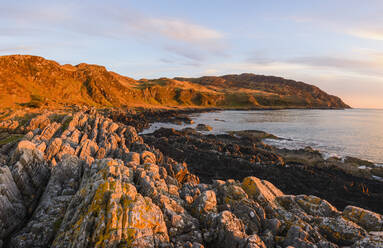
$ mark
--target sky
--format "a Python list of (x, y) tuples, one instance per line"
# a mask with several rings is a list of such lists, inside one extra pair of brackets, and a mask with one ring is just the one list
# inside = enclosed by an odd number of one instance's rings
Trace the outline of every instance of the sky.
[(142, 0), (138, 1), (120, 0), (100, 1), (96, 0), (64, 1), (20, 0), (16, 1), (2, 1), (0, 5), (0, 55), (19, 54), (28, 54), (37, 55), (65, 64), (87, 63), (104, 65), (107, 69), (135, 79), (184, 76), (189, 77), (249, 73), (279, 76), (316, 85), (327, 92), (341, 97), (346, 103), (356, 108), (383, 108), (383, 0), (377, 0), (235, 0), (182, 0)]

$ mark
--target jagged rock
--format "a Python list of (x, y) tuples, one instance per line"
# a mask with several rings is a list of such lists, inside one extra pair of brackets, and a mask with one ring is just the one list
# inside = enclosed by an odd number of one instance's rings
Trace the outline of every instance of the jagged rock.
[(354, 244), (358, 240), (364, 238), (368, 233), (363, 229), (354, 223), (340, 216), (337, 218), (322, 217), (318, 218), (318, 225), (321, 233), (332, 242), (341, 245), (345, 246), (346, 245), (350, 245)]
[(207, 190), (207, 191), (202, 192), (200, 196), (194, 201), (192, 211), (195, 215), (200, 216), (207, 214), (210, 212), (215, 212), (216, 210), (216, 205), (217, 203), (216, 196), (215, 192), (211, 190)]
[(42, 142), (38, 145), (37, 144), (36, 149), (40, 150), (43, 154), (44, 153), (46, 149), (46, 144), (44, 141)]
[(56, 157), (60, 160), (62, 160), (63, 156), (67, 154), (71, 155), (75, 155), (75, 151), (72, 147), (68, 142), (66, 142), (62, 144), (60, 150), (56, 155)]
[(314, 196), (313, 196), (300, 195), (296, 196), (295, 200), (302, 209), (307, 213), (314, 216), (335, 217), (341, 214), (340, 213), (334, 206), (333, 207), (330, 203), (325, 200), (323, 200), (318, 197)]
[(379, 248), (383, 247), (383, 232), (370, 232), (370, 234), (369, 236), (357, 241), (352, 246), (353, 248), (357, 248), (361, 247), (366, 248)]
[(67, 137), (67, 141), (74, 146), (78, 145), (79, 142), (81, 137), (81, 133), (78, 129), (74, 129), (74, 131), (69, 135), (71, 136)]
[(224, 211), (219, 214), (211, 213), (209, 214), (206, 222), (209, 227), (209, 231), (205, 235), (205, 241), (212, 247), (244, 247), (247, 243), (247, 236), (245, 232), (243, 223), (237, 218), (229, 211)]
[(262, 207), (264, 207), (267, 213), (273, 215), (274, 211), (278, 206), (276, 202), (276, 198), (283, 195), (283, 193), (268, 181), (259, 179), (254, 177), (246, 177), (242, 183), (242, 187), (249, 197), (254, 199), (261, 204)]
[(29, 123), (29, 124), (26, 129), (29, 130), (34, 130), (38, 128), (42, 130), (51, 123), (48, 117), (48, 114), (43, 114), (41, 115), (36, 116), (38, 117), (32, 118)]
[(352, 206), (347, 206), (344, 210), (342, 216), (350, 220), (364, 228), (368, 231), (383, 231), (383, 217), (379, 214), (360, 208)]
[(0, 167), (0, 240), (8, 236), (13, 230), (21, 224), (26, 214), (26, 209), (23, 202), (22, 197), (14, 181), (10, 171), (8, 167)]
[(83, 140), (85, 141), (81, 141), (80, 145), (78, 146), (76, 150), (76, 154), (78, 154), (79, 158), (86, 160), (89, 163), (87, 164), (91, 164), (94, 160), (93, 157), (96, 153), (99, 148), (97, 144), (93, 141), (88, 139)]
[[(116, 123), (92, 110), (88, 110), (63, 117), (62, 125), (54, 122), (46, 126), (42, 132), (38, 127), (25, 139), (19, 142), (16, 148), (9, 147), (10, 159), (1, 160), (6, 167), (0, 167), (0, 244), (5, 239), (7, 247), (197, 247), (309, 247), (335, 247), (347, 245), (354, 247), (382, 247), (383, 234), (366, 231), (381, 230), (381, 215), (349, 205), (342, 213), (325, 200), (311, 195), (285, 195), (270, 182), (254, 177), (245, 177), (242, 182), (234, 180), (216, 180), (211, 183), (199, 183), (199, 178), (190, 172), (186, 163), (180, 163), (164, 155), (154, 148), (144, 143), (134, 128)], [(220, 147), (234, 155), (244, 148), (232, 145)]]
[(0, 128), (3, 129), (14, 130), (19, 127), (19, 122), (16, 120), (8, 120), (0, 122)]
[(130, 126), (128, 126), (127, 128), (126, 126), (125, 137), (127, 142), (131, 144), (136, 142), (141, 143), (142, 143), (142, 138), (139, 136), (138, 135), (134, 127)]
[(156, 157), (153, 153), (148, 151), (143, 151), (145, 152), (141, 153), (141, 160), (143, 164), (148, 163), (155, 164), (156, 162)]
[(277, 202), (283, 206), (286, 209), (298, 215), (305, 216), (306, 214), (314, 216), (331, 217), (338, 217), (341, 213), (337, 209), (328, 202), (315, 196), (300, 195), (296, 196), (290, 195), (284, 195), (277, 197)]
[(62, 143), (62, 139), (60, 138), (55, 138), (48, 147), (46, 152), (46, 156), (48, 160), (52, 159), (59, 151), (61, 147)]
[(81, 162), (77, 157), (66, 155), (63, 159), (57, 166), (53, 168), (52, 175), (44, 193), (37, 208), (34, 212), (32, 217), (27, 226), (25, 227), (11, 238), (10, 247), (20, 248), (25, 247), (48, 247), (54, 238), (59, 229), (67, 207), (78, 188), (80, 182), (82, 167)]
[(286, 237), (284, 241), (284, 245), (287, 246), (300, 247), (305, 248), (305, 247), (309, 248), (314, 246), (315, 245), (311, 242), (307, 240), (307, 239), (309, 235), (306, 231), (304, 231), (300, 226), (294, 225), (290, 227), (287, 233)]
[[(245, 226), (246, 233), (255, 234), (259, 233), (263, 228), (263, 226), (266, 226), (266, 214), (263, 208), (256, 202), (249, 200), (245, 199), (237, 202), (231, 205), (230, 210), (240, 219), (241, 219)], [(280, 223), (274, 223), (273, 222), (274, 226), (269, 225), (269, 229), (273, 229), (274, 233), (277, 233)]]
[[(169, 240), (166, 225), (163, 218), (163, 215), (159, 207), (152, 203), (151, 198), (145, 198), (136, 192), (135, 188), (132, 184), (132, 170), (124, 166), (122, 162), (109, 159), (104, 159), (94, 163), (89, 173), (85, 175), (85, 181), (72, 201), (62, 224), (58, 235), (53, 243), (52, 247), (66, 247), (75, 245), (84, 247), (88, 246), (97, 247), (108, 247), (120, 245), (139, 247), (153, 247), (157, 244), (166, 244)], [(93, 227), (89, 229), (91, 222)]]
[(16, 163), (10, 166), (12, 175), (16, 184), (20, 191), (22, 195), (25, 204), (28, 208), (28, 213), (31, 213), (35, 207), (39, 198), (43, 191), (45, 186), (48, 181), (50, 174), (50, 169), (48, 165), (44, 159), (43, 155), (40, 150), (36, 149), (35, 145), (29, 141), (24, 140), (19, 143), (16, 149), (13, 154), (11, 161), (16, 161)]
[(61, 128), (61, 124), (56, 122), (54, 122), (50, 124), (43, 129), (39, 137), (39, 139), (43, 141), (47, 141), (51, 139), (57, 131)]
[(247, 240), (247, 243), (246, 248), (266, 248), (266, 246), (262, 239), (256, 234), (252, 234), (254, 235), (249, 236)]
[(235, 185), (230, 185), (228, 186), (223, 186), (223, 188), (221, 190), (223, 195), (224, 203), (229, 204), (243, 199), (247, 199), (248, 197), (244, 190), (239, 186)]

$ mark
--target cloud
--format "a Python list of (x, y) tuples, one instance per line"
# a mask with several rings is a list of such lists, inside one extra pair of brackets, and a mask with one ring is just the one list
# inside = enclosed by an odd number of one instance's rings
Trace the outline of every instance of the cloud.
[(352, 29), (347, 32), (349, 34), (356, 37), (373, 40), (382, 41), (383, 41), (383, 29), (364, 29), (361, 28), (357, 29)]
[(319, 67), (341, 68), (346, 69), (359, 69), (371, 67), (377, 67), (378, 65), (373, 61), (365, 60), (361, 60), (345, 58), (339, 58), (327, 56), (314, 56), (310, 57), (299, 57), (288, 60), (285, 62), (288, 62)]
[(73, 2), (65, 5), (57, 3), (48, 4), (41, 2), (34, 4), (16, 4), (0, 6), (0, 10), (3, 14), (0, 18), (0, 22), (11, 24), (11, 28), (1, 28), (0, 35), (12, 37), (19, 36), (32, 37), (38, 39), (51, 36), (78, 36), (77, 38), (88, 36), (94, 36), (122, 41), (127, 40), (135, 40), (144, 45), (162, 49), (163, 50), (187, 60), (200, 61), (212, 56), (225, 56), (228, 47), (224, 34), (218, 30), (181, 18), (176, 18), (169, 16), (155, 16), (151, 13), (141, 12), (136, 9), (128, 7), (117, 8), (109, 6), (103, 6), (91, 3), (85, 1), (80, 4)]
[(362, 49), (359, 49), (352, 52), (353, 58), (348, 55), (328, 56), (324, 55), (314, 56), (306, 56), (287, 58), (287, 59), (267, 57), (261, 55), (259, 56), (249, 56), (245, 61), (248, 63), (260, 66), (273, 66), (282, 64), (286, 66), (288, 65), (293, 66), (293, 65), (302, 66), (307, 70), (329, 70), (336, 71), (348, 74), (352, 73), (361, 75), (382, 77), (383, 73), (381, 69), (383, 66), (383, 53), (379, 51), (375, 51)]
[(175, 19), (170, 19), (150, 18), (142, 17), (129, 22), (128, 25), (132, 28), (136, 29), (142, 32), (149, 32), (159, 34), (174, 40), (181, 41), (193, 44), (199, 44), (205, 46), (211, 46), (219, 42), (223, 39), (224, 35), (217, 31), (206, 27), (187, 22), (183, 20)]
[(26, 46), (9, 46), (11, 47), (0, 48), (0, 53), (8, 53), (18, 51), (31, 51), (37, 48), (38, 47)]
[(226, 56), (227, 45), (224, 34), (216, 30), (189, 22), (184, 20), (172, 18), (151, 18), (146, 16), (141, 13), (136, 13), (123, 18), (122, 17), (122, 22), (128, 33), (133, 33), (145, 42), (158, 43), (167, 51), (178, 55), (189, 60), (200, 61), (205, 60), (208, 55), (221, 56)]
[(223, 34), (215, 30), (178, 19), (156, 18), (148, 18), (145, 16), (135, 14), (133, 18), (131, 16), (123, 21), (128, 32), (132, 32), (144, 41), (151, 44), (156, 43), (162, 47), (165, 50), (182, 58), (193, 62), (180, 62), (183, 64), (191, 64), (194, 66), (205, 60), (210, 56), (226, 56), (227, 44), (225, 43)]

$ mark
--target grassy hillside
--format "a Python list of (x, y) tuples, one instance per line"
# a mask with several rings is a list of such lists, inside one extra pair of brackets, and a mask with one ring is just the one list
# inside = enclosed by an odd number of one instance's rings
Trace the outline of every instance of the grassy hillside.
[(137, 80), (107, 71), (105, 67), (96, 65), (80, 64), (75, 66), (69, 65), (61, 65), (54, 61), (47, 60), (41, 57), (25, 55), (0, 56), (0, 108), (21, 106), (25, 106), (33, 108), (78, 105), (85, 105), (103, 107), (119, 107), (123, 106), (142, 107), (206, 107), (239, 108), (290, 107), (313, 108), (344, 108), (348, 107), (340, 98), (329, 95), (318, 88), (301, 82), (275, 77), (250, 74), (230, 75), (218, 77), (184, 78), (163, 78), (151, 80)]

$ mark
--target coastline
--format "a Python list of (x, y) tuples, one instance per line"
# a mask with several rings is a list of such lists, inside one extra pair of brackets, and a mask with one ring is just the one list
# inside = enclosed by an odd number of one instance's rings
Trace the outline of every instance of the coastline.
[[(19, 244), (38, 244), (42, 247), (69, 247), (94, 237), (105, 243), (111, 240), (108, 235), (116, 229), (118, 223), (125, 223), (127, 228), (134, 228), (136, 234), (161, 239), (150, 244), (180, 245), (192, 248), (192, 241), (207, 247), (219, 247), (228, 240), (227, 247), (245, 247), (256, 238), (261, 247), (286, 247), (291, 244), (297, 247), (312, 247), (327, 244), (333, 247), (352, 245), (359, 248), (383, 239), (374, 232), (381, 232), (383, 192), (383, 183), (365, 178), (351, 175), (331, 165), (320, 167), (302, 163), (286, 163), (286, 157), (274, 148), (263, 143), (262, 138), (271, 136), (264, 132), (249, 131), (245, 134), (204, 134), (189, 128), (182, 131), (163, 128), (151, 134), (139, 135), (134, 126), (138, 124), (137, 129), (147, 126), (149, 122), (164, 119), (177, 123), (191, 121), (185, 113), (179, 114), (172, 112), (117, 112), (89, 109), (70, 113), (46, 112), (26, 118), (1, 122), (0, 139), (12, 137), (16, 133), (21, 133), (5, 144), (0, 144), (0, 180), (3, 191), (2, 198), (9, 202), (0, 213), (0, 221), (8, 224), (1, 229), (0, 243), (5, 247), (15, 247)], [(293, 232), (297, 230), (308, 230), (305, 239), (296, 244)], [(136, 236), (129, 237), (128, 241), (140, 247), (147, 247), (147, 242)], [(314, 151), (308, 151), (311, 162), (319, 155)], [(132, 222), (127, 222), (129, 216), (140, 216)], [(125, 245), (128, 239), (123, 238), (117, 241)], [(98, 229), (89, 229), (95, 222)], [(198, 126), (202, 130), (209, 130), (206, 126)], [(89, 246), (93, 246), (95, 242), (89, 241)]]
[[(383, 213), (380, 205), (383, 201), (383, 183), (383, 168), (379, 167), (368, 161), (352, 157), (346, 159), (333, 157), (327, 158), (318, 151), (311, 148), (291, 150), (292, 149), (280, 149), (276, 147), (266, 145), (268, 153), (280, 158), (284, 161), (283, 165), (276, 163), (270, 163), (275, 174), (281, 177), (286, 177), (286, 175), (279, 174), (286, 169), (293, 171), (287, 177), (292, 178), (297, 174), (302, 173), (301, 181), (305, 181), (304, 177), (310, 174), (314, 175), (318, 175), (316, 179), (311, 178), (312, 182), (305, 182), (312, 186), (305, 185), (306, 189), (302, 191), (302, 186), (298, 187), (291, 187), (281, 181), (276, 177), (267, 172), (261, 178), (268, 180), (283, 190), (292, 194), (314, 194), (328, 200), (340, 209), (350, 204), (370, 209), (374, 211)], [(166, 155), (177, 158), (188, 163), (190, 170), (201, 178), (204, 178), (203, 168), (194, 168), (194, 164), (198, 163), (212, 155), (205, 145), (215, 152), (212, 153), (220, 154), (214, 163), (221, 164), (224, 168), (229, 163), (237, 164), (243, 157), (237, 154), (234, 159), (229, 162), (223, 157), (231, 153), (226, 154), (218, 149), (212, 148), (215, 143), (222, 142), (221, 137), (225, 137), (231, 143), (238, 144), (241, 148), (241, 142), (250, 140), (257, 144), (262, 144), (262, 139), (255, 137), (237, 137), (226, 134), (209, 134), (209, 132), (198, 133), (190, 128), (179, 131), (165, 128), (161, 128), (159, 132), (142, 134), (146, 142), (159, 149)], [(224, 179), (235, 178), (240, 180), (246, 175), (255, 175), (253, 169), (248, 170), (241, 176), (235, 177), (236, 170), (226, 175), (217, 176), (211, 175), (206, 177), (218, 179)], [(197, 148), (196, 152), (186, 149), (182, 149), (183, 143), (194, 139), (199, 140), (199, 144), (202, 149)], [(333, 178), (334, 181), (338, 181), (334, 189), (328, 190), (316, 186), (326, 182), (331, 183), (328, 178)], [(247, 158), (246, 166), (253, 167), (269, 161), (260, 161), (257, 163)], [(374, 203), (368, 202), (367, 198), (372, 198), (371, 194), (375, 196), (380, 195)], [(348, 189), (346, 185), (351, 185), (352, 190), (355, 194), (351, 196), (347, 194)], [(263, 166), (255, 170), (259, 175), (261, 170), (268, 170)], [(190, 151), (193, 156), (199, 157), (198, 162), (190, 158)], [(371, 193), (371, 188), (379, 188), (382, 192), (375, 191)], [(169, 136), (173, 135), (177, 138), (171, 142)], [(221, 170), (220, 165), (213, 168), (217, 171)], [(171, 120), (166, 123), (180, 124)], [(160, 139), (169, 140), (166, 142), (159, 142)], [(176, 143), (176, 145), (169, 145), (165, 143)], [(177, 142), (178, 139), (182, 140), (182, 143)], [(181, 149), (183, 152), (174, 152)], [(181, 113), (182, 119), (186, 117)], [(379, 174), (371, 174), (372, 171)], [(353, 198), (350, 201), (345, 198)], [(359, 204), (364, 201), (367, 204)], [(209, 166), (207, 162), (204, 166)], [(206, 144), (203, 142), (206, 138)], [(250, 147), (247, 143), (245, 146)]]
[[(298, 173), (307, 174), (307, 171), (313, 170), (322, 175), (316, 180), (326, 182), (326, 177), (332, 177), (339, 174), (351, 178), (347, 182), (355, 181), (359, 183), (356, 188), (351, 190), (356, 192), (356, 199), (349, 204), (363, 207), (378, 212), (383, 212), (378, 203), (357, 204), (366, 200), (361, 200), (365, 196), (369, 198), (364, 185), (373, 185), (369, 188), (382, 187), (381, 191), (376, 193), (382, 198), (379, 203), (383, 202), (383, 167), (362, 159), (352, 157), (348, 158), (351, 163), (345, 163), (345, 158), (326, 157), (320, 152), (309, 147), (302, 149), (283, 149), (265, 144), (261, 141), (274, 135), (260, 131), (252, 130), (248, 132), (260, 132), (263, 136), (244, 135), (240, 136), (234, 132), (230, 134), (209, 134), (209, 132), (198, 132), (190, 128), (180, 131), (164, 128), (160, 129), (162, 133), (158, 137), (158, 132), (150, 133), (140, 133), (154, 123), (163, 123), (173, 125), (190, 124), (193, 120), (188, 116), (192, 114), (228, 110), (249, 110), (247, 109), (196, 108), (168, 109), (156, 109), (138, 108), (132, 109), (110, 108), (99, 109), (91, 108), (79, 108), (90, 113), (101, 113), (114, 121), (133, 126), (146, 142), (163, 152), (167, 156), (188, 162), (190, 171), (206, 182), (220, 178), (213, 175), (205, 175), (199, 172), (200, 168), (194, 168), (195, 161), (188, 161), (189, 151), (182, 151), (179, 155), (176, 151), (184, 145), (180, 142), (177, 147), (169, 146), (165, 148), (163, 144), (157, 142), (163, 138), (169, 139), (168, 135), (174, 135), (183, 142), (197, 139), (202, 149), (198, 149), (190, 153), (202, 160), (212, 154), (205, 148), (210, 147), (214, 154), (220, 154), (215, 163), (229, 163), (240, 164), (244, 162), (246, 169), (240, 176), (236, 177), (237, 170), (222, 176), (221, 179), (235, 178), (240, 180), (247, 176), (255, 174), (252, 167), (259, 166), (254, 170), (258, 173), (265, 169), (264, 179), (268, 180), (287, 192), (293, 194), (311, 194), (315, 192), (322, 198), (331, 200), (330, 196), (315, 189), (315, 183), (310, 186), (307, 191), (302, 191), (300, 187), (291, 188), (287, 184), (283, 185), (278, 182), (278, 177), (273, 176), (268, 169), (276, 170), (275, 175), (280, 174), (280, 170), (288, 169), (295, 172), (288, 173), (292, 179)], [(28, 121), (16, 117), (18, 121), (10, 120), (3, 121), (1, 127), (3, 131), (9, 129), (11, 138), (19, 139), (21, 134), (27, 132), (23, 127)], [(243, 154), (237, 154), (228, 162), (224, 157), (232, 152), (224, 153), (214, 146), (218, 143), (222, 143), (222, 139), (230, 145), (234, 143), (248, 152), (243, 153), (246, 158), (243, 162)], [(254, 151), (252, 146), (261, 146), (261, 152), (275, 158), (273, 160), (261, 159), (257, 162), (252, 158)], [(65, 113), (69, 110), (42, 110), (43, 113)], [(252, 109), (257, 111), (268, 110), (278, 110), (282, 108), (265, 108), (261, 109)], [(333, 204), (339, 208), (345, 207), (345, 203)], [(215, 170), (220, 171), (219, 165)], [(34, 118), (34, 114), (27, 118)], [(78, 111), (77, 108), (71, 111)], [(4, 127), (4, 123), (9, 126)], [(341, 188), (340, 184), (336, 187)]]

